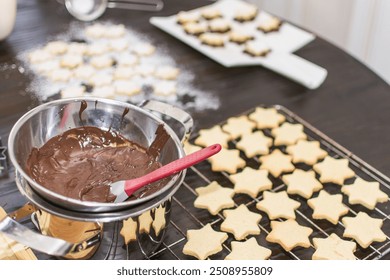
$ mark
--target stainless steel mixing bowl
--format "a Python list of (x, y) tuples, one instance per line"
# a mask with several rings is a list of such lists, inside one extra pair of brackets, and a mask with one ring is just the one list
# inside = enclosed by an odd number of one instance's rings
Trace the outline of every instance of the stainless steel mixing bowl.
[[(14, 126), (9, 137), (9, 153), (11, 161), (15, 167), (16, 181), (17, 186), (23, 195), (36, 207), (56, 216), (71, 220), (108, 223), (131, 219), (131, 224), (124, 229), (131, 235), (127, 245), (136, 244), (129, 254), (135, 254), (135, 258), (141, 255), (147, 255), (154, 251), (162, 241), (170, 218), (171, 198), (180, 186), (185, 176), (185, 171), (178, 173), (160, 190), (142, 199), (120, 203), (106, 203), (86, 202), (68, 198), (53, 192), (36, 183), (26, 172), (26, 162), (32, 148), (41, 146), (54, 136), (72, 128), (84, 125), (94, 126), (105, 129), (113, 129), (129, 139), (147, 147), (153, 142), (158, 125), (163, 124), (170, 137), (161, 152), (160, 161), (165, 164), (183, 156), (182, 142), (190, 134), (193, 124), (193, 120), (189, 114), (173, 106), (156, 101), (145, 101), (139, 106), (117, 101), (92, 98), (55, 100), (39, 106), (25, 114)], [(100, 235), (95, 236), (90, 240), (84, 240), (78, 243), (74, 244), (61, 239), (43, 235), (25, 227), (9, 217), (0, 220), (0, 231), (9, 237), (36, 250), (57, 256), (68, 256), (95, 246), (101, 239)], [(181, 124), (181, 140), (169, 126), (151, 112), (167, 116)], [(138, 226), (145, 223), (145, 216), (149, 222), (147, 228)], [(81, 105), (85, 100), (87, 107)]]
[[(184, 134), (188, 134), (192, 127), (192, 118), (182, 110), (167, 104), (155, 101), (144, 102), (141, 107), (122, 102), (104, 99), (88, 98), (81, 99), (64, 99), (51, 102), (38, 106), (20, 118), (11, 131), (9, 138), (9, 152), (10, 158), (18, 174), (17, 181), (21, 186), (26, 183), (19, 183), (21, 179), (25, 180), (35, 193), (49, 203), (74, 212), (103, 213), (109, 213), (131, 208), (144, 203), (169, 191), (175, 190), (179, 187), (186, 172), (177, 173), (161, 190), (140, 199), (118, 203), (103, 203), (83, 201), (66, 197), (50, 190), (37, 183), (28, 175), (26, 161), (33, 147), (40, 147), (54, 136), (62, 133), (69, 129), (85, 125), (98, 127), (106, 130), (111, 129), (118, 132), (126, 138), (148, 148), (155, 138), (157, 127), (162, 124), (169, 135), (169, 139), (161, 150), (159, 160), (163, 165), (182, 157), (184, 153), (181, 142), (175, 132), (159, 118), (152, 114), (150, 110), (159, 112), (168, 115), (182, 123), (185, 130)], [(81, 102), (85, 102), (86, 106), (82, 107)]]

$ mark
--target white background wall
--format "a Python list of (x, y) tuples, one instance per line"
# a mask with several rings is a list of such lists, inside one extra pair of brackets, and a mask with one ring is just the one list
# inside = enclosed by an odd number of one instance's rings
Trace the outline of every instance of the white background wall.
[(390, 0), (252, 0), (251, 2), (255, 3), (265, 10), (306, 28), (345, 50), (363, 62), (389, 83), (390, 83)]

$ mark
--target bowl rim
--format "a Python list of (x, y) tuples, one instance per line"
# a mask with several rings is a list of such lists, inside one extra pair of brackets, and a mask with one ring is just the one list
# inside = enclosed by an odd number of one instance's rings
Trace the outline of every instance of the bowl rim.
[[(54, 106), (69, 104), (73, 102), (80, 102), (84, 101), (93, 102), (101, 102), (106, 104), (120, 106), (141, 112), (158, 123), (163, 124), (165, 129), (173, 140), (178, 149), (180, 158), (185, 155), (182, 144), (177, 135), (169, 125), (159, 118), (150, 112), (138, 106), (126, 102), (115, 100), (102, 98), (88, 97), (77, 97), (75, 98), (67, 98), (56, 100), (41, 104), (27, 112), (21, 117), (18, 120), (11, 129), (8, 140), (8, 150), (10, 159), (15, 168), (27, 181), (33, 189), (36, 188), (39, 193), (47, 195), (46, 200), (54, 197), (56, 201), (53, 201), (54, 204), (61, 204), (61, 207), (69, 208), (69, 204), (82, 207), (89, 210), (79, 210), (83, 212), (107, 212), (107, 209), (113, 208), (109, 211), (115, 211), (115, 209), (121, 209), (135, 206), (136, 205), (141, 204), (162, 194), (174, 185), (179, 179), (183, 171), (180, 172), (174, 175), (170, 181), (162, 188), (156, 192), (142, 198), (134, 200), (116, 203), (84, 201), (67, 197), (52, 191), (34, 181), (24, 170), (17, 161), (14, 151), (15, 142), (14, 140), (20, 128), (32, 117), (41, 111)], [(61, 203), (57, 203), (58, 199)]]

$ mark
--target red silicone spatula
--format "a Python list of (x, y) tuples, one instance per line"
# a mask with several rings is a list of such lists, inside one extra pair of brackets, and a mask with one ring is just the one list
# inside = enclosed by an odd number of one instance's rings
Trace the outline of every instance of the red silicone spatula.
[(221, 145), (215, 144), (205, 148), (169, 163), (154, 171), (141, 177), (134, 179), (123, 181), (119, 181), (111, 184), (111, 192), (117, 196), (115, 202), (122, 202), (126, 200), (129, 196), (139, 189), (146, 185), (157, 181), (167, 177), (173, 175), (206, 159), (218, 153), (221, 149)]

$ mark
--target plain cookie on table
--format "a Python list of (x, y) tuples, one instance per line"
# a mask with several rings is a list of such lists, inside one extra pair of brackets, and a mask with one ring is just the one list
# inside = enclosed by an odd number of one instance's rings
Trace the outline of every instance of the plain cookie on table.
[(79, 97), (83, 96), (86, 91), (86, 87), (84, 86), (71, 86), (66, 88), (62, 90), (61, 91), (61, 98), (70, 98)]
[(115, 96), (115, 88), (112, 86), (109, 85), (107, 86), (108, 85), (104, 86), (94, 87), (93, 91), (91, 93), (92, 96), (96, 97), (107, 98), (111, 98)]

